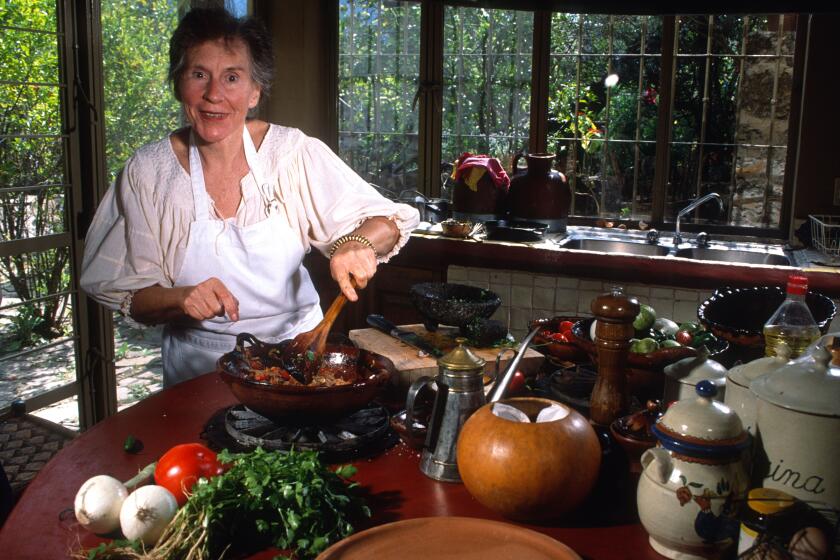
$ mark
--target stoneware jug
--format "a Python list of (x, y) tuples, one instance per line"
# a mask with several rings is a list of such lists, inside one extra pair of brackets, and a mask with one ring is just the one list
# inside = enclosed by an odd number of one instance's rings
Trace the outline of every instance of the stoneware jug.
[(715, 399), (716, 386), (706, 379), (696, 385), (697, 396), (675, 402), (651, 430), (660, 441), (657, 447), (645, 451), (641, 458), (642, 472), (637, 491), (637, 503), (640, 520), (649, 534), (649, 542), (658, 553), (675, 560), (716, 558), (725, 554), (737, 541), (739, 525), (736, 515), (738, 506), (748, 490), (749, 479), (743, 457), (750, 440), (737, 415)]
[(756, 485), (778, 489), (813, 504), (822, 503), (840, 510), (840, 370), (830, 367), (831, 354), (824, 344), (815, 348), (811, 354), (799, 358), (753, 381), (749, 387), (757, 398), (756, 432), (757, 448), (754, 458), (753, 479)]
[(508, 205), (511, 219), (537, 221), (548, 224), (548, 232), (565, 232), (571, 200), (571, 191), (564, 174), (552, 169), (554, 154), (537, 153), (539, 154), (526, 154), (527, 169), (524, 173), (518, 172), (517, 165), (523, 154), (517, 154), (512, 162), (513, 171), (508, 199)]

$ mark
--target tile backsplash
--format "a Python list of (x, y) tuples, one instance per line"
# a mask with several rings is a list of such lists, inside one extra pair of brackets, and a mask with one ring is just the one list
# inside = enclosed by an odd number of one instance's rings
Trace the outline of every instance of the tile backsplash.
[[(520, 340), (527, 332), (529, 321), (538, 318), (560, 316), (591, 316), (590, 305), (594, 298), (610, 289), (616, 283), (597, 279), (545, 274), (537, 274), (520, 271), (454, 266), (448, 266), (446, 281), (470, 285), (490, 290), (498, 294), (502, 300), (502, 304), (492, 318), (500, 321), (506, 325), (513, 336)], [(642, 303), (650, 305), (656, 310), (659, 317), (666, 317), (678, 322), (697, 321), (697, 307), (711, 295), (713, 290), (697, 290), (645, 284), (620, 284), (628, 295), (634, 296)], [(829, 332), (840, 332), (840, 318), (836, 317)]]

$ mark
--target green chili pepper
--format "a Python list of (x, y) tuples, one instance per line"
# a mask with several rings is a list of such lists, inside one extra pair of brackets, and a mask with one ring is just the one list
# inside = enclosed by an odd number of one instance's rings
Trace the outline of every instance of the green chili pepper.
[(125, 440), (123, 446), (125, 452), (131, 453), (135, 453), (139, 451), (142, 447), (142, 443), (136, 438), (132, 435), (129, 435)]

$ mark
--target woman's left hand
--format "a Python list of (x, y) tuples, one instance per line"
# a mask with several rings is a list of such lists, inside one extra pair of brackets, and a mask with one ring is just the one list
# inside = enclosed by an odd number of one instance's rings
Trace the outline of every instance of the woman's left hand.
[(331, 276), (338, 284), (347, 299), (354, 302), (358, 300), (358, 295), (351, 282), (351, 276), (358, 288), (363, 289), (376, 272), (377, 264), (376, 254), (372, 248), (359, 242), (349, 241), (337, 248), (330, 260)]

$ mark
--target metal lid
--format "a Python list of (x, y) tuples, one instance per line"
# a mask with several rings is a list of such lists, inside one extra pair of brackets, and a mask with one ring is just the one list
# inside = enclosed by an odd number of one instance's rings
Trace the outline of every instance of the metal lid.
[(789, 363), (750, 383), (750, 389), (759, 399), (787, 409), (813, 414), (836, 417), (840, 416), (840, 375), (830, 369), (829, 364), (832, 356), (824, 344), (820, 344), (811, 353)]
[(460, 337), (456, 339), (457, 346), (447, 354), (438, 359), (437, 363), (439, 367), (452, 371), (475, 371), (483, 373), (486, 361), (482, 358), (478, 356), (464, 345), (468, 339)]
[(737, 454), (748, 445), (748, 438), (738, 415), (727, 406), (713, 399), (718, 390), (715, 384), (708, 380), (703, 380), (696, 385), (697, 396), (678, 401), (671, 406), (657, 423), (651, 429), (665, 448), (683, 454), (712, 459), (728, 457)]

